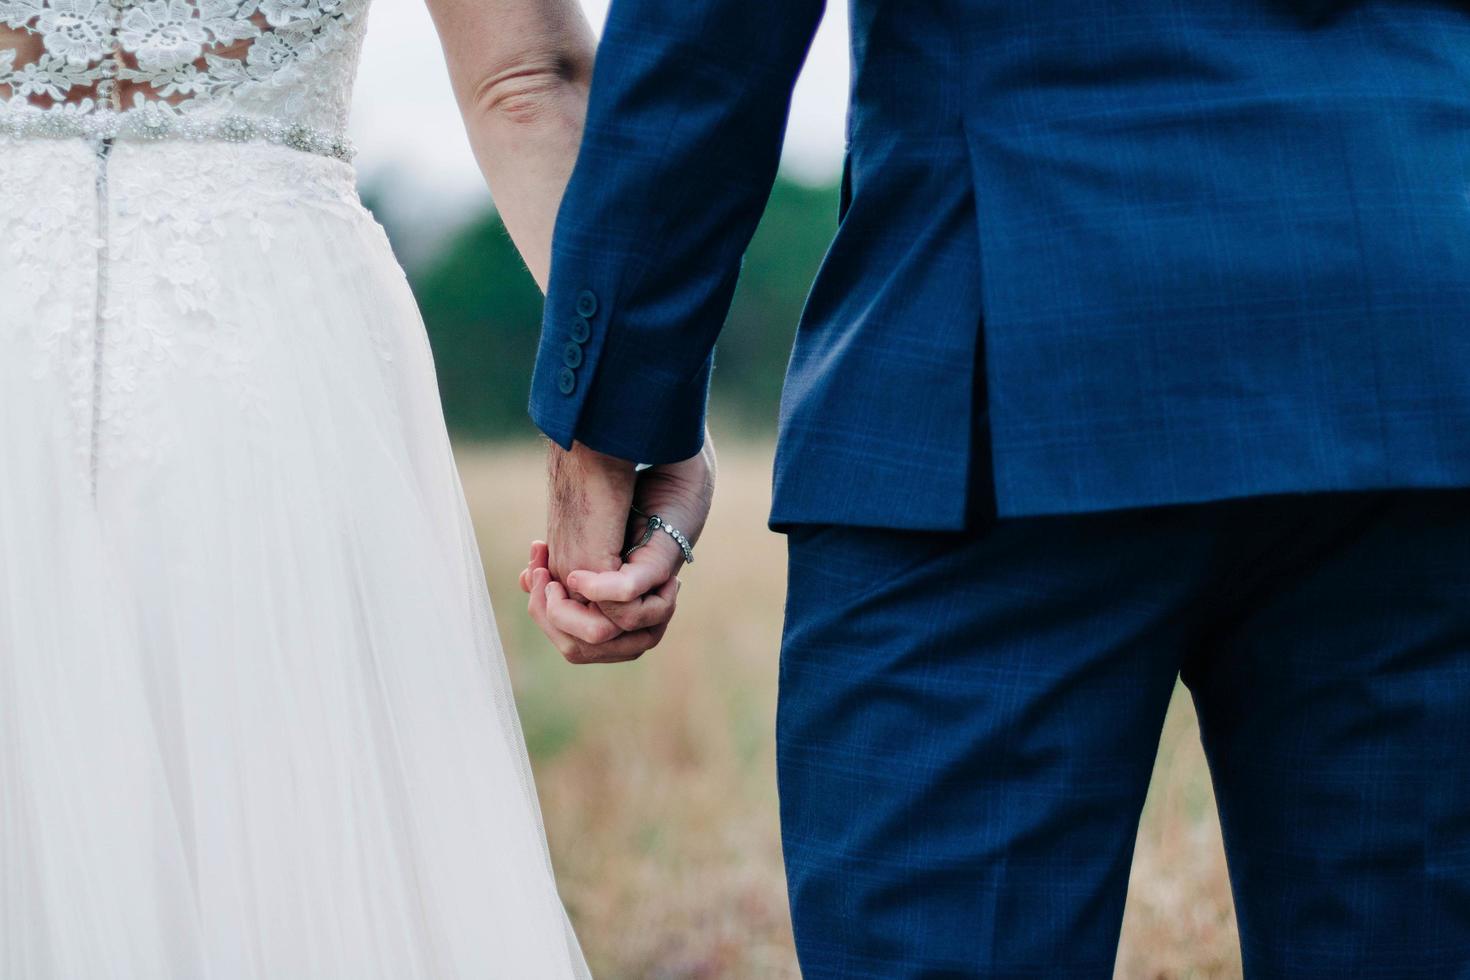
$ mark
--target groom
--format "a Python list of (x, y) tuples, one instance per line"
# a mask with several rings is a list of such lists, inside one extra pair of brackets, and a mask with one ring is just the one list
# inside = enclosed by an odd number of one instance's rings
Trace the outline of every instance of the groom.
[[(782, 409), (772, 525), (790, 534), (790, 595), (782, 659), (778, 744), (784, 844), (799, 956), (807, 977), (1111, 977), (1136, 828), (1167, 703), (1180, 675), (1193, 696), (1218, 798), (1248, 977), (1470, 977), (1470, 490), (1470, 345), (1470, 12), (1449, 0), (853, 0), (853, 97), (839, 229), (798, 330)], [(746, 247), (775, 176), (792, 85), (822, 12), (821, 0), (614, 0), (597, 62), (582, 152), (562, 206), (531, 413), (552, 441), (550, 553), (538, 555), (532, 612), (571, 659), (627, 660), (654, 645), (673, 610), (681, 548), (661, 526), (626, 565), (618, 558), (633, 503), (694, 539), (704, 519), (712, 476), (702, 420), (713, 353)]]

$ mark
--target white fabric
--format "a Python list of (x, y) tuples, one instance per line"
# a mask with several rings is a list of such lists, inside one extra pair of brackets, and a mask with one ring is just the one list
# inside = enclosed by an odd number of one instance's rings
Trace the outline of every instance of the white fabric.
[(348, 164), (271, 144), (122, 142), (103, 155), (83, 140), (0, 141), (0, 976), (8, 980), (583, 977), (587, 972), (556, 893), (511, 693), (442, 416), (422, 321), (381, 229), (360, 206)]

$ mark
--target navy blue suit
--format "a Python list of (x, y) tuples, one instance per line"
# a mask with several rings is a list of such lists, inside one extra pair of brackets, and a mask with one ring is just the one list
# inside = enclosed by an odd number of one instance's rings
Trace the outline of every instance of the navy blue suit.
[[(772, 524), (794, 532), (779, 736), (783, 807), (799, 949), (808, 976), (1102, 975), (1162, 703), (1181, 668), (1200, 708), (1225, 821), (1248, 961), (1254, 972), (1444, 976), (1469, 971), (1470, 786), (1438, 787), (1422, 769), (1422, 739), (1470, 710), (1464, 550), (1470, 509), (1457, 489), (1470, 483), (1470, 14), (1448, 0), (852, 0), (854, 75), (839, 229), (798, 330), (782, 407)], [(584, 146), (560, 212), (531, 414), (551, 439), (657, 464), (698, 450), (713, 352), (746, 247), (775, 175), (792, 84), (822, 12), (822, 0), (614, 0), (595, 72)], [(1313, 652), (1368, 600), (1374, 617), (1330, 655)], [(1295, 549), (1287, 518), (1322, 521), (1320, 547)], [(1370, 561), (1430, 590), (1417, 598), (1385, 582)], [(1326, 840), (1302, 840), (1301, 827), (1321, 824)], [(1157, 560), (1178, 552), (1180, 580)]]

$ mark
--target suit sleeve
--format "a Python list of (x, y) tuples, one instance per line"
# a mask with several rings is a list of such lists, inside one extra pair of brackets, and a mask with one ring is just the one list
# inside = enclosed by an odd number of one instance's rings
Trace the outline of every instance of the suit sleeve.
[(786, 128), (792, 90), (823, 12), (824, 0), (614, 0), (597, 57), (583, 145), (558, 215), (549, 288), (529, 407), (537, 427), (565, 448), (575, 440), (617, 457), (656, 464), (686, 459), (701, 450), (713, 346), (729, 311), (742, 257), (771, 192)]

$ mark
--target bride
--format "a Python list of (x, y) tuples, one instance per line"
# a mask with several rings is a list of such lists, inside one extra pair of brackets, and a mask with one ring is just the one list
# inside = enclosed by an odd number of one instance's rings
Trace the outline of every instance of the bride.
[[(587, 973), (553, 883), (535, 795), (417, 309), (381, 230), (357, 200), (344, 124), (370, 0), (0, 0), (0, 978), (565, 978)], [(575, 157), (591, 63), (592, 37), (573, 0), (431, 0), (473, 145), (514, 241), (544, 285), (555, 210)]]

